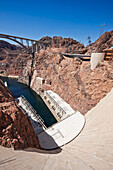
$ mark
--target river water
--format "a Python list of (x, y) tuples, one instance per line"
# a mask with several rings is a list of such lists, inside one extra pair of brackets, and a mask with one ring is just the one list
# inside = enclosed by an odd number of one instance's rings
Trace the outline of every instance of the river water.
[(45, 123), (46, 127), (48, 127), (56, 123), (57, 122), (56, 120), (48, 108), (43, 101), (39, 95), (30, 88), (26, 85), (17, 81), (16, 79), (4, 77), (0, 77), (3, 81), (4, 82), (6, 81), (8, 85), (8, 87), (12, 93), (16, 98), (21, 96), (22, 95), (24, 96), (37, 112), (42, 118), (44, 121), (44, 125)]

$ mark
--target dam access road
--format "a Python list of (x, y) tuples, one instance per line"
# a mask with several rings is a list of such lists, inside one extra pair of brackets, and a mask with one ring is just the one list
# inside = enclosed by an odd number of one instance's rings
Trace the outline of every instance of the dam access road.
[(92, 109), (86, 114), (85, 119), (86, 117), (86, 122), (85, 126), (83, 130), (73, 141), (66, 145), (61, 148), (54, 150), (50, 151), (38, 150), (29, 148), (25, 150), (20, 150), (14, 151), (13, 149), (0, 146), (0, 170), (10, 169), (13, 170), (20, 170), (18, 169), (24, 170), (28, 169), (37, 170), (50, 170), (48, 169), (57, 170), (69, 170), (67, 169), (76, 170), (112, 170), (113, 168), (113, 88), (107, 95), (104, 99), (103, 99)]

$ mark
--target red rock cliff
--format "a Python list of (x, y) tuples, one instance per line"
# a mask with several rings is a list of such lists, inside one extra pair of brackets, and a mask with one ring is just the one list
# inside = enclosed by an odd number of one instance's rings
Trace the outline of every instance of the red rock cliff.
[(4, 87), (4, 86), (1, 80), (0, 81), (0, 144), (3, 146), (9, 147), (13, 147), (15, 149), (31, 147), (34, 147), (39, 148), (39, 143), (37, 137), (34, 132), (31, 124), (23, 110), (18, 106), (14, 98), (8, 88)]

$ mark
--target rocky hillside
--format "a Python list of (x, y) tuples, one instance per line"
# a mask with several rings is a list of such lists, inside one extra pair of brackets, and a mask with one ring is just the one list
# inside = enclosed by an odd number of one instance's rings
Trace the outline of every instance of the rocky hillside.
[(63, 52), (78, 53), (85, 54), (89, 54), (92, 52), (90, 51), (95, 52), (101, 52), (105, 49), (107, 49), (111, 47), (112, 45), (113, 47), (113, 30), (109, 32), (106, 32), (101, 36), (93, 43), (92, 43), (90, 47), (89, 45), (85, 47), (83, 46), (85, 45), (81, 44), (75, 40), (71, 39), (73, 38), (68, 38), (56, 37), (56, 36), (52, 38), (47, 36), (48, 37), (43, 37), (43, 38), (38, 41), (47, 45), (46, 46), (50, 48), (50, 49), (53, 48), (59, 48), (59, 51)]
[[(93, 107), (110, 91), (113, 86), (113, 65), (104, 62), (97, 66), (97, 68), (93, 71), (91, 71), (89, 62), (82, 62), (81, 60), (74, 58), (69, 58), (63, 57), (58, 54), (50, 55), (44, 53), (37, 56), (37, 60), (35, 64), (35, 71), (33, 77), (32, 88), (36, 91), (40, 88), (44, 90), (51, 89), (60, 95), (65, 101), (71, 105), (73, 109), (78, 110), (83, 114), (84, 114)], [(46, 80), (46, 84), (40, 86), (37, 82), (35, 78), (36, 76), (42, 77)]]
[(4, 41), (0, 41), (0, 73), (5, 73), (13, 75), (20, 75), (24, 67), (26, 66), (27, 60), (31, 58), (31, 56), (27, 53), (25, 52), (27, 51), (23, 51), (23, 49)]
[(7, 49), (13, 50), (17, 50), (19, 48), (15, 45), (13, 45), (5, 41), (1, 40), (0, 41), (0, 49), (4, 48)]
[(105, 49), (107, 49), (111, 47), (112, 45), (113, 47), (113, 30), (109, 32), (106, 32), (101, 36), (93, 43), (92, 42), (91, 47), (89, 46), (86, 47), (81, 50), (81, 52), (85, 53), (84, 52), (87, 54), (90, 54), (91, 50), (93, 52), (101, 52)]
[(39, 148), (39, 143), (37, 137), (34, 133), (32, 126), (26, 115), (23, 111), (17, 104), (14, 98), (8, 89), (9, 88), (4, 87), (4, 86), (1, 80), (0, 81), (0, 145), (8, 147), (11, 147), (15, 149), (25, 148), (30, 147), (34, 147)]
[(75, 52), (85, 47), (84, 46), (84, 45), (75, 40), (71, 38), (64, 38), (55, 36), (52, 38), (47, 36), (42, 38), (38, 41), (41, 43), (46, 45), (46, 50), (48, 47), (48, 50), (51, 50), (53, 48), (58, 48), (56, 49), (60, 48), (59, 49), (58, 51), (63, 52), (70, 52), (75, 51)]

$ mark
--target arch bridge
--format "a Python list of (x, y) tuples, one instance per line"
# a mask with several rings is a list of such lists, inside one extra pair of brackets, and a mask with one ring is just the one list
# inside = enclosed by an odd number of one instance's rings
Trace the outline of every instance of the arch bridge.
[[(27, 50), (31, 49), (30, 48), (30, 42), (32, 46), (32, 53), (35, 52), (39, 52), (40, 49), (41, 51), (42, 47), (45, 51), (46, 49), (46, 43), (38, 42), (40, 41), (32, 39), (20, 37), (19, 36), (15, 36), (4, 34), (0, 34), (0, 38), (3, 38), (8, 39), (17, 43), (21, 46)], [(34, 48), (35, 47), (37, 48)]]
[(17, 43), (23, 47), (24, 48), (28, 50), (30, 47), (30, 42), (32, 45), (32, 52), (34, 52), (34, 46), (36, 46), (36, 52), (40, 51), (39, 50), (39, 44), (37, 40), (30, 39), (16, 36), (8, 35), (4, 34), (0, 34), (0, 38), (3, 38), (11, 40)]

